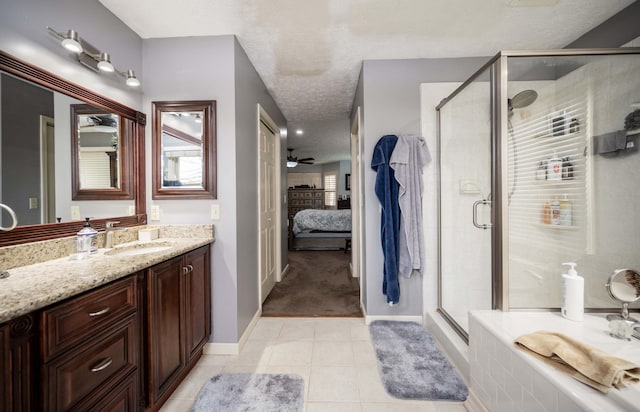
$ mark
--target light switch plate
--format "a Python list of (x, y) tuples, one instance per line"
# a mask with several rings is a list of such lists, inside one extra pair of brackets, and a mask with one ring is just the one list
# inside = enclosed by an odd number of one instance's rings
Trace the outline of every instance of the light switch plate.
[(150, 220), (155, 221), (159, 221), (160, 219), (160, 207), (157, 205), (152, 205), (151, 207)]
[(80, 210), (79, 206), (71, 206), (70, 210), (71, 214), (71, 220), (79, 220), (81, 219), (80, 214)]
[(29, 199), (29, 209), (37, 209), (38, 207), (38, 198), (36, 197), (32, 197), (30, 198)]
[(219, 220), (220, 218), (220, 205), (218, 204), (212, 204), (211, 207), (211, 219), (214, 220)]

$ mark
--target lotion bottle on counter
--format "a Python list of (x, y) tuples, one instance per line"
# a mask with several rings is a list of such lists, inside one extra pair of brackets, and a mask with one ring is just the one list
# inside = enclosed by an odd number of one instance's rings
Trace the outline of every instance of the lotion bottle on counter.
[(562, 293), (561, 314), (566, 318), (575, 321), (583, 321), (584, 316), (584, 278), (578, 275), (575, 269), (577, 264), (572, 262), (571, 262), (561, 264), (571, 266), (567, 273), (562, 274)]

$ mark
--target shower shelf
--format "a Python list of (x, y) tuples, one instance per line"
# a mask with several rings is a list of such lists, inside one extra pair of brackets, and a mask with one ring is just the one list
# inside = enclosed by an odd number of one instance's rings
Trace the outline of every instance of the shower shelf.
[(539, 227), (543, 227), (547, 229), (557, 230), (564, 231), (576, 231), (580, 229), (578, 226), (573, 225), (569, 226), (565, 225), (558, 225), (539, 223), (534, 224)]

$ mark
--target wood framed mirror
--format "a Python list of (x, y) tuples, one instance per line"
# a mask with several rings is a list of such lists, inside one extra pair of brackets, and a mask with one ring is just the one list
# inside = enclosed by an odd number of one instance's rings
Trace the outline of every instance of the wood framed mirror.
[[(55, 223), (57, 214), (53, 211), (52, 218), (47, 217), (44, 224), (30, 223), (30, 219), (18, 217), (18, 226), (13, 230), (0, 232), (0, 247), (70, 236), (74, 236), (82, 226), (82, 216), (92, 216), (92, 226), (99, 231), (104, 229), (106, 220), (119, 220), (119, 226), (133, 226), (146, 224), (146, 206), (144, 170), (144, 129), (146, 122), (145, 114), (72, 83), (49, 72), (0, 50), (0, 74), (35, 86), (45, 92), (53, 94), (52, 100), (61, 100), (65, 102), (66, 115), (58, 121), (56, 127), (66, 124), (66, 144), (70, 145), (71, 138), (70, 127), (70, 104), (88, 104), (96, 108), (119, 116), (123, 123), (128, 125), (125, 130), (131, 149), (126, 155), (131, 182), (127, 190), (132, 201), (133, 215), (127, 215), (126, 209), (114, 214), (101, 214), (99, 218), (90, 210), (86, 210), (85, 214), (74, 220), (64, 219), (59, 223)], [(62, 180), (57, 179), (56, 174), (51, 180), (56, 183), (62, 182), (71, 186), (71, 167), (70, 149), (62, 151), (67, 155), (62, 161), (56, 161), (56, 169), (64, 166), (69, 177)], [(103, 202), (86, 202), (87, 208), (98, 204), (110, 210), (110, 206)], [(64, 197), (66, 202), (71, 202), (71, 187)], [(3, 187), (23, 187), (15, 182), (15, 178), (12, 184), (3, 185)], [(0, 108), (15, 107), (12, 101), (5, 105), (0, 104)], [(16, 135), (24, 138), (25, 128)], [(39, 124), (32, 128), (43, 129), (43, 125)], [(39, 206), (45, 203), (44, 200), (35, 203)], [(7, 203), (8, 197), (3, 196), (3, 203)], [(31, 198), (28, 203), (27, 209), (31, 209)], [(33, 166), (33, 169), (40, 169), (42, 165)], [(68, 211), (68, 203), (63, 209)], [(95, 200), (104, 199), (97, 196)], [(26, 107), (35, 106), (30, 103)], [(22, 164), (23, 170), (27, 164)], [(2, 154), (6, 154), (3, 147)], [(3, 93), (8, 91), (2, 88)]]
[(211, 100), (205, 101), (160, 101), (152, 102), (153, 120), (152, 138), (153, 154), (152, 165), (153, 199), (217, 199), (217, 191), (216, 114), (216, 102)]
[(133, 121), (106, 110), (98, 108), (88, 104), (72, 104), (71, 109), (72, 189), (72, 200), (124, 200), (133, 199), (132, 147)]

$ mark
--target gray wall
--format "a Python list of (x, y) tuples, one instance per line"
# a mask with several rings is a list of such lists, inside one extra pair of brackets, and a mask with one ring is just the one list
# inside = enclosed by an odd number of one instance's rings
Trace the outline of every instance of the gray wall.
[(623, 45), (640, 36), (640, 1), (636, 1), (601, 24), (583, 35), (565, 47), (567, 48), (615, 48)]
[[(150, 114), (152, 101), (175, 100), (216, 100), (217, 112), (217, 186), (218, 198), (214, 200), (152, 200), (149, 189), (149, 205), (159, 205), (161, 213), (159, 224), (215, 223), (216, 229), (216, 240), (212, 247), (212, 303), (213, 341), (219, 343), (236, 343), (239, 339), (258, 309), (258, 178), (257, 103), (261, 104), (281, 128), (286, 126), (284, 118), (233, 35), (215, 36), (150, 39), (144, 41), (145, 85), (144, 108)], [(151, 186), (151, 127), (147, 131), (147, 187)], [(212, 221), (210, 217), (211, 204), (220, 205), (220, 220)]]
[[(53, 92), (6, 75), (1, 75), (0, 117), (2, 120), (0, 132), (2, 193), (0, 200), (4, 203), (10, 205), (20, 218), (20, 225), (38, 224), (42, 221), (40, 215), (42, 202), (40, 187), (41, 183), (40, 170), (40, 115), (54, 118)], [(33, 197), (38, 199), (38, 208), (30, 209), (28, 199)], [(11, 222), (5, 214), (3, 222)]]
[[(489, 57), (471, 57), (467, 58), (394, 60), (373, 60), (364, 62), (361, 77), (361, 82), (358, 86), (353, 109), (362, 104), (363, 114), (363, 155), (364, 215), (363, 219), (366, 233), (363, 243), (365, 262), (363, 270), (366, 280), (364, 291), (364, 299), (367, 315), (399, 315), (422, 316), (422, 280), (418, 275), (408, 279), (400, 278), (400, 304), (390, 307), (386, 302), (386, 298), (382, 293), (382, 269), (384, 261), (380, 241), (380, 210), (378, 201), (374, 191), (375, 173), (370, 167), (374, 147), (380, 137), (386, 134), (411, 133), (420, 134), (420, 83), (427, 82), (464, 81), (487, 61)], [(436, 245), (426, 245), (426, 247), (436, 247)], [(429, 149), (435, 153), (435, 148)]]
[[(236, 157), (236, 201), (237, 207), (236, 222), (238, 263), (237, 274), (237, 292), (238, 296), (237, 317), (239, 335), (242, 334), (259, 308), (258, 274), (259, 268), (259, 225), (258, 221), (259, 207), (258, 187), (259, 173), (257, 126), (258, 117), (257, 104), (259, 103), (281, 130), (286, 128), (286, 121), (280, 110), (270, 95), (238, 41), (234, 37), (235, 65), (235, 97)], [(283, 205), (281, 212), (281, 256), (284, 267), (288, 259), (287, 241), (287, 222), (286, 205)], [(280, 200), (286, 195), (286, 135), (281, 138), (280, 153), (280, 174), (282, 181)]]
[[(174, 100), (216, 100), (217, 146), (217, 184), (218, 200), (152, 200), (148, 189), (148, 208), (157, 204), (161, 211), (161, 221), (149, 223), (178, 224), (216, 223), (216, 240), (212, 247), (212, 282), (213, 342), (237, 342), (238, 335), (237, 316), (238, 301), (237, 284), (238, 263), (237, 254), (237, 206), (236, 199), (237, 179), (236, 175), (237, 165), (235, 154), (237, 145), (235, 129), (234, 62), (234, 37), (230, 36), (149, 39), (144, 41), (143, 52), (145, 83), (144, 110), (151, 116), (151, 102)], [(150, 126), (146, 128), (147, 188), (151, 187), (151, 175), (152, 132)], [(210, 208), (213, 203), (219, 204), (221, 220), (213, 222), (210, 217)]]

